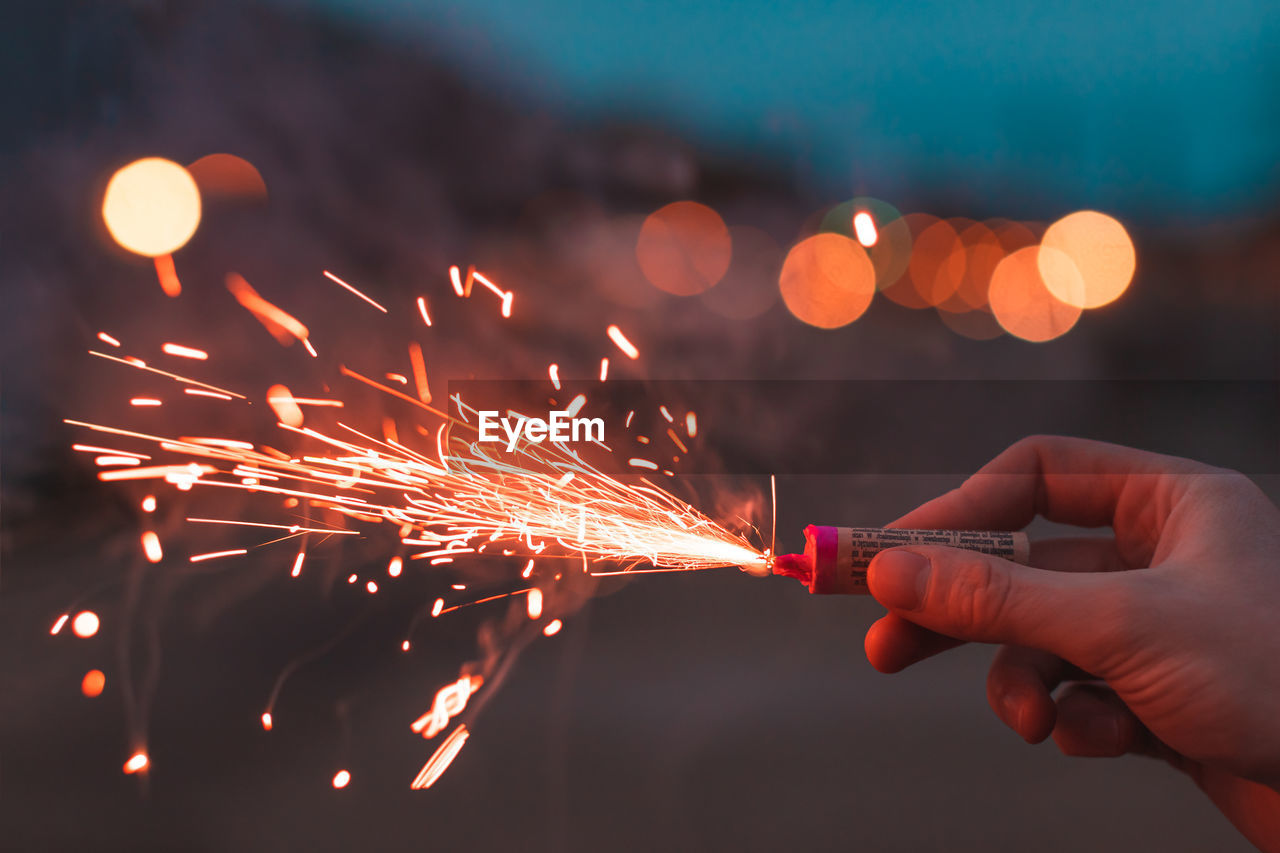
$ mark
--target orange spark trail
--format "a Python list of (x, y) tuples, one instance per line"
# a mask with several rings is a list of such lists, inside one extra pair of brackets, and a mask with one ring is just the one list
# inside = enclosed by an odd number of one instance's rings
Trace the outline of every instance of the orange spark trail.
[(387, 309), (379, 303), (350, 284), (329, 271), (325, 270), (322, 274), (332, 281), (338, 284), (383, 313), (388, 313)]
[(470, 734), (465, 725), (460, 724), (444, 741), (423, 767), (411, 784), (411, 789), (420, 790), (428, 788), (435, 783), (448, 768), (461, 750)]
[(631, 359), (634, 360), (639, 357), (639, 351), (623, 333), (617, 325), (609, 325), (606, 330), (608, 335), (618, 348)]
[(196, 360), (208, 360), (208, 353), (202, 350), (173, 343), (165, 343), (162, 347), (162, 351), (171, 355), (188, 358)]

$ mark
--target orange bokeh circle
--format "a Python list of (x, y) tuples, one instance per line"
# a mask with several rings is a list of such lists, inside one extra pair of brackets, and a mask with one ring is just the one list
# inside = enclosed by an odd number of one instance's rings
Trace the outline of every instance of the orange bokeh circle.
[(1113, 218), (1099, 212), (1086, 210), (1070, 214), (1053, 223), (1044, 234), (1041, 243), (1044, 248), (1055, 251), (1042, 252), (1039, 261), (1040, 273), (1048, 289), (1060, 300), (1087, 309), (1097, 308), (1112, 302), (1125, 292), (1133, 278), (1136, 267), (1136, 254), (1134, 245), (1123, 225)]
[(1043, 247), (1028, 246), (1015, 251), (1000, 262), (993, 273), (989, 293), (990, 309), (1000, 326), (1013, 336), (1032, 342), (1044, 342), (1060, 336), (1070, 330), (1081, 316), (1082, 308), (1060, 300), (1051, 293), (1040, 276), (1038, 259)]
[(730, 233), (723, 219), (711, 207), (692, 201), (679, 201), (664, 206), (646, 217), (637, 238), (635, 252), (637, 261), (645, 277), (657, 288), (676, 295), (693, 295), (703, 292), (718, 283), (729, 268), (732, 250)]
[(876, 277), (875, 269), (863, 248), (854, 239), (828, 232), (809, 237), (793, 246), (785, 259), (779, 278), (779, 288), (785, 304), (792, 314), (805, 323), (820, 328), (836, 328), (855, 321), (866, 311), (875, 293)]

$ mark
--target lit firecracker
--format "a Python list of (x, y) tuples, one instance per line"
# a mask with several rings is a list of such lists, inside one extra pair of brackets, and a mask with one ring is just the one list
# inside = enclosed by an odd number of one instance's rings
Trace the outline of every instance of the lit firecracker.
[[(73, 448), (94, 455), (102, 482), (141, 481), (179, 491), (253, 495), (258, 509), (278, 515), (240, 517), (237, 502), (227, 502), (229, 517), (187, 516), (187, 524), (261, 533), (268, 540), (177, 557), (195, 564), (245, 555), (251, 547), (296, 541), (284, 563), (296, 578), (301, 572), (310, 549), (333, 537), (365, 537), (379, 526), (395, 529), (397, 553), (384, 564), (391, 579), (414, 566), (443, 566), (461, 558), (505, 557), (516, 589), (448, 606), (437, 598), (431, 617), (490, 601), (520, 597), (531, 628), (549, 637), (558, 632), (573, 605), (557, 607), (556, 586), (572, 572), (594, 577), (653, 571), (688, 571), (740, 565), (760, 575), (769, 571), (769, 551), (724, 526), (638, 473), (612, 475), (584, 459), (571, 444), (551, 441), (480, 442), (476, 410), (455, 394), (449, 412), (433, 404), (420, 346), (407, 344), (411, 372), (369, 376), (341, 365), (341, 379), (371, 387), (412, 407), (417, 416), (412, 435), (399, 435), (393, 424), (369, 430), (339, 396), (299, 397), (279, 383), (266, 393), (270, 411), (292, 452), (236, 436), (176, 436), (70, 419), (66, 422), (93, 434), (93, 441)], [(458, 679), (440, 688), (430, 708), (409, 727), (427, 740), (451, 730), (411, 784), (415, 790), (431, 786), (447, 768), (470, 735), (466, 723), (456, 720), (483, 685), (494, 689), (510, 659), (464, 666)], [(216, 400), (250, 414), (263, 410), (240, 391), (159, 367), (129, 353), (120, 338), (102, 331), (97, 339), (116, 352), (90, 351), (93, 356), (172, 383), (182, 396), (133, 397), (132, 406), (156, 406), (182, 399)], [(226, 283), (234, 298), (282, 343), (300, 342), (314, 358), (311, 331), (288, 312), (262, 297), (241, 276), (230, 274)], [(458, 297), (470, 297), (475, 284), (496, 298), (498, 315), (510, 318), (516, 296), (475, 269), (450, 268), (448, 277)], [(146, 561), (155, 564), (185, 550), (149, 526), (139, 536)], [(698, 432), (693, 411), (677, 417), (664, 405), (661, 410), (673, 447), (689, 452), (674, 427), (680, 425), (691, 440)], [(198, 364), (216, 362), (218, 353), (166, 341), (160, 352)], [(324, 270), (323, 276), (383, 314), (393, 311), (336, 274)], [(628, 359), (639, 359), (639, 350), (616, 324), (601, 333)], [(268, 732), (279, 722), (271, 713), (286, 669), (261, 715), (262, 728)], [(171, 496), (152, 486), (140, 506), (148, 514)], [(150, 757), (139, 749), (124, 767), (127, 774), (148, 770)], [(72, 621), (80, 637), (95, 632), (97, 619), (83, 613)], [(672, 474), (650, 459), (629, 458), (630, 468)], [(427, 299), (419, 296), (408, 309), (432, 326)], [(588, 403), (579, 394), (563, 408), (573, 417)], [(559, 391), (558, 366), (548, 369), (551, 387)], [(341, 770), (332, 785), (343, 788), (351, 776)], [(608, 379), (608, 359), (601, 357), (599, 379)], [(309, 412), (328, 412), (321, 428)], [(610, 449), (598, 440), (591, 442), (609, 458)], [(329, 513), (318, 522), (311, 509)]]

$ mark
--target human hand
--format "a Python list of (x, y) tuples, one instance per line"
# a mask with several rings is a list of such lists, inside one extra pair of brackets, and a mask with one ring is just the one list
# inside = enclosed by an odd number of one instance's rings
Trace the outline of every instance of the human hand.
[(900, 518), (892, 527), (1020, 530), (1036, 516), (1083, 527), (1112, 527), (1114, 537), (1066, 538), (1033, 543), (1030, 568), (957, 548), (910, 546), (881, 552), (867, 570), (871, 594), (891, 611), (869, 628), (865, 642), (868, 659), (879, 671), (894, 672), (965, 641), (1001, 643), (987, 680), (988, 699), (999, 717), (1031, 744), (1050, 736), (1067, 755), (1104, 756), (1138, 753), (1161, 757), (1188, 774), (1251, 841), (1268, 851), (1280, 848), (1280, 513), (1255, 484), (1241, 474), (1187, 460), (1093, 441), (1035, 436), (1011, 446), (959, 487)]

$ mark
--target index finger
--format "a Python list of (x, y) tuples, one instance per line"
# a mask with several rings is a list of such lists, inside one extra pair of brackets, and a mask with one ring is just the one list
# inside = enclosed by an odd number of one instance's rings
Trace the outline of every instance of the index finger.
[(1033, 436), (1017, 442), (989, 462), (957, 488), (917, 508), (889, 525), (893, 527), (1010, 530), (1022, 529), (1037, 515), (1055, 521), (1083, 527), (1117, 526), (1118, 522), (1139, 518), (1169, 496), (1178, 475), (1212, 471), (1210, 467), (1194, 461), (1092, 440), (1057, 436)]

